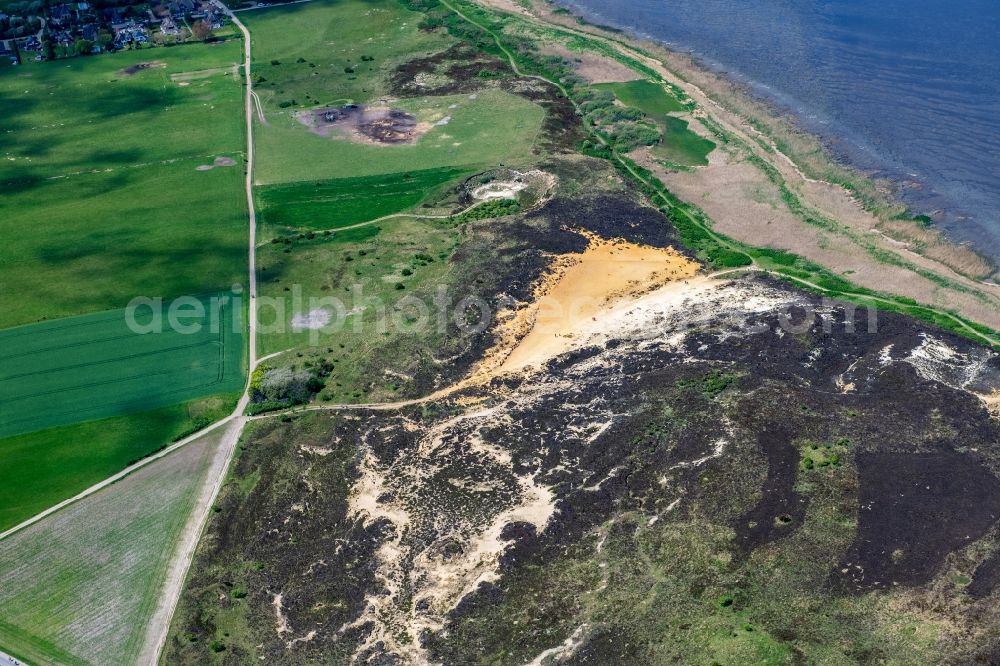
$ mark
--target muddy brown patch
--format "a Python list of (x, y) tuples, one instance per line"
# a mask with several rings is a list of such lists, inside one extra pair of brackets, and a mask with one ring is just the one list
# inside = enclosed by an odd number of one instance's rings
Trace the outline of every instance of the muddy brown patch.
[(154, 68), (166, 68), (166, 63), (159, 61), (150, 61), (152, 62), (138, 63), (122, 69), (117, 72), (119, 76), (130, 77), (141, 71)]
[(299, 122), (309, 127), (314, 133), (327, 137), (338, 134), (366, 142), (372, 142), (380, 144), (395, 145), (411, 143), (428, 130), (430, 126), (422, 126), (412, 114), (385, 106), (369, 106), (354, 104), (349, 104), (340, 107), (322, 108), (300, 113), (296, 116)]

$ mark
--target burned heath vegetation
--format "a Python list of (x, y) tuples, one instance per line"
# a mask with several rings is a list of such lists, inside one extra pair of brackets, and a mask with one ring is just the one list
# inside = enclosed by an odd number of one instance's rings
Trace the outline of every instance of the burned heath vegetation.
[[(523, 75), (498, 34), (518, 27), (512, 18), (463, 38), (451, 4), (414, 0), (410, 9), (435, 9), (424, 21), (392, 28), (436, 46), (352, 74), (368, 76), (377, 100), (332, 95), (293, 128), (309, 150), (350, 150), (347, 154), (420, 156), (419, 164), (291, 186), (268, 184), (268, 239), (258, 250), (261, 295), (341, 298), (345, 307), (306, 306), (283, 313), (291, 327), (261, 336), (268, 367), (255, 379), (261, 397), (192, 563), (161, 661), (170, 664), (343, 664), (988, 663), (1000, 657), (997, 602), (1000, 577), (1000, 356), (967, 340), (902, 316), (823, 299), (774, 280), (774, 272), (828, 293), (849, 293), (845, 280), (771, 270), (796, 258), (727, 241), (697, 209), (674, 200), (600, 133), (624, 119), (615, 110), (629, 99), (669, 130), (676, 120), (663, 86), (617, 85), (596, 96), (583, 142), (587, 109), (574, 106), (571, 80)], [(298, 224), (283, 203), (293, 199), (305, 210), (322, 199), (353, 202), (337, 225)], [(359, 131), (374, 117), (388, 134), (380, 146), (334, 140), (342, 130)], [(461, 120), (462, 104), (511, 122), (509, 136)], [(471, 161), (472, 147), (515, 145), (518, 157)], [(360, 192), (413, 196), (370, 214)], [(701, 140), (686, 146), (692, 171), (717, 144)]]
[[(514, 369), (502, 365), (432, 399), (394, 407), (322, 410), (255, 421), (199, 548), (167, 646), (166, 663), (527, 663), (893, 663), (988, 662), (996, 647), (996, 557), (1000, 524), (1000, 426), (983, 401), (998, 384), (997, 355), (898, 315), (870, 313), (821, 301), (756, 275), (712, 280), (695, 274), (621, 295), (608, 304), (597, 326), (579, 328), (574, 338)], [(508, 222), (505, 238), (537, 242), (540, 255), (515, 254), (528, 270), (507, 282), (508, 292), (523, 293), (552, 273), (543, 255), (583, 254), (598, 232), (639, 244), (669, 241), (642, 224), (642, 210), (628, 217), (636, 226), (567, 231), (555, 222), (564, 206), (558, 195), (534, 216)], [(592, 198), (594, 218), (606, 196), (627, 207), (627, 193), (611, 191)], [(515, 340), (507, 359), (532, 337), (530, 333)]]

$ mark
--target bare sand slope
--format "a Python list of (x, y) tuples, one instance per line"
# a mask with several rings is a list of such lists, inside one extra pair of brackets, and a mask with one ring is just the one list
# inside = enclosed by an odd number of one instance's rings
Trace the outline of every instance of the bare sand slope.
[(537, 287), (534, 302), (513, 312), (501, 313), (501, 343), (488, 354), (472, 376), (470, 382), (482, 381), (497, 375), (540, 366), (550, 359), (599, 337), (607, 315), (616, 309), (635, 301), (644, 295), (694, 277), (701, 266), (673, 249), (644, 246), (620, 240), (608, 240), (588, 233), (589, 245), (581, 255), (562, 255), (556, 260), (554, 268)]

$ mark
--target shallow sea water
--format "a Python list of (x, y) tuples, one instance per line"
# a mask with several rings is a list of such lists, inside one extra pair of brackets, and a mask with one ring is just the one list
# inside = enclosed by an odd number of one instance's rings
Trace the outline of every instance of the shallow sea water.
[(887, 177), (901, 185), (900, 194), (916, 213), (931, 214), (952, 237), (972, 243), (1000, 263), (1000, 3), (995, 0), (587, 0), (557, 0), (593, 22), (626, 29), (696, 55), (712, 67), (736, 77), (798, 117), (804, 127), (822, 136), (835, 154), (878, 177)]

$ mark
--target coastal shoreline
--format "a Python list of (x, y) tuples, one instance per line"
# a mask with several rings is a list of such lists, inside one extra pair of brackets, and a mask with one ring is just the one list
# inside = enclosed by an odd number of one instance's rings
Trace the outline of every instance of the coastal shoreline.
[[(887, 234), (898, 241), (919, 246), (939, 244), (974, 254), (990, 265), (990, 275), (978, 275), (979, 279), (996, 280), (1000, 258), (986, 247), (962, 236), (955, 227), (957, 217), (933, 201), (944, 196), (931, 190), (919, 195), (925, 184), (896, 173), (885, 165), (865, 164), (857, 156), (866, 149), (834, 131), (825, 132), (813, 127), (794, 105), (781, 99), (782, 94), (766, 92), (768, 87), (741, 73), (732, 74), (725, 65), (707, 60), (691, 48), (678, 46), (632, 27), (605, 24), (606, 17), (566, 0), (540, 0), (535, 2), (536, 18), (559, 26), (590, 32), (598, 36), (624, 42), (660, 61), (679, 78), (702, 89), (710, 98), (747, 121), (768, 138), (809, 177), (847, 187), (870, 212), (894, 222)], [(947, 221), (935, 220), (920, 210), (925, 210)]]

